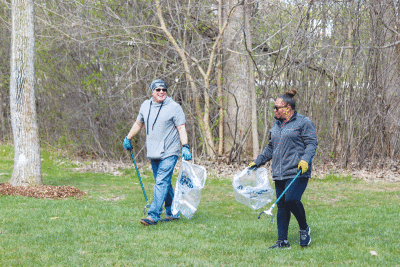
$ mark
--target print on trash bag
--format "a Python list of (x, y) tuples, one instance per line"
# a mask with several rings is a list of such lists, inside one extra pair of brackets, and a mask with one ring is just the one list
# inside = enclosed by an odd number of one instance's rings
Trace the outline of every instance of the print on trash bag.
[[(242, 193), (249, 195), (250, 198), (255, 198), (259, 196), (260, 195), (264, 195), (262, 194), (266, 193), (270, 191), (266, 189), (260, 189), (256, 190), (247, 190), (244, 192)], [(244, 189), (242, 185), (240, 185), (236, 188), (239, 190), (243, 190)]]
[(185, 175), (187, 173), (183, 172), (182, 171), (181, 180), (180, 178), (180, 183), (181, 185), (185, 185), (186, 184), (188, 188), (193, 188), (193, 184), (191, 179)]

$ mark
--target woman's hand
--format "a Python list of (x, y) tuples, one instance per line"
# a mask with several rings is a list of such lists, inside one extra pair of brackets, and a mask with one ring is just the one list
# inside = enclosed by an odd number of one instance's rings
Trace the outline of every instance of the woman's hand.
[(256, 163), (253, 161), (249, 163), (248, 168), (251, 170), (253, 170), (257, 169)]
[(298, 169), (300, 169), (301, 167), (302, 173), (302, 174), (308, 171), (309, 165), (308, 167), (308, 162), (304, 161), (306, 160), (301, 160), (298, 165)]

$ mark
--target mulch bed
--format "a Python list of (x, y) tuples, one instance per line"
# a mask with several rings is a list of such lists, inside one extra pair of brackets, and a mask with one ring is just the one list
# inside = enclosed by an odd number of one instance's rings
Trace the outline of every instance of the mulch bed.
[(70, 197), (75, 197), (80, 198), (87, 193), (80, 190), (75, 187), (69, 186), (52, 186), (48, 185), (30, 186), (25, 187), (23, 186), (18, 186), (14, 187), (7, 183), (0, 183), (0, 195), (15, 195), (28, 197), (41, 198), (62, 199)]

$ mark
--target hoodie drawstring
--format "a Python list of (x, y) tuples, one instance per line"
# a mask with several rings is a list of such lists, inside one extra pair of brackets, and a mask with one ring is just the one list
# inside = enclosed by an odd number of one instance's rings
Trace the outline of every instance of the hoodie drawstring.
[[(147, 127), (146, 131), (147, 130), (146, 132), (148, 136), (149, 133), (148, 127), (149, 123), (149, 119), (151, 111), (152, 101), (150, 101), (149, 114), (148, 113), (147, 123)], [(164, 100), (161, 104), (160, 108), (159, 109), (156, 117), (154, 122), (152, 126), (152, 130), (154, 130), (154, 126), (156, 122), (159, 115), (161, 109), (164, 103)]]

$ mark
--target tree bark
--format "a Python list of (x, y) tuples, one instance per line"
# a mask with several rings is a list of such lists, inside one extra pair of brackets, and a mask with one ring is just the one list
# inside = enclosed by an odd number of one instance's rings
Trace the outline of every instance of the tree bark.
[[(246, 45), (252, 43), (245, 39), (244, 30), (251, 39), (251, 33), (245, 29), (249, 19), (246, 13), (249, 6), (248, 1), (243, 1), (241, 6), (238, 6), (232, 16), (224, 37), (224, 43), (226, 63), (224, 68), (225, 76), (225, 86), (228, 90), (227, 103), (227, 113), (225, 117), (225, 140), (224, 147), (225, 153), (230, 153), (230, 161), (240, 156), (243, 151), (248, 155), (254, 156), (254, 149), (252, 145), (255, 132), (251, 131), (253, 115), (252, 107), (255, 91), (253, 67), (250, 57), (246, 49)], [(228, 9), (237, 1), (227, 1), (226, 5)], [(257, 136), (257, 147), (258, 145), (258, 134)]]
[[(5, 135), (6, 137), (5, 130), (5, 118), (3, 108), (3, 94), (0, 90), (0, 140), (4, 140)], [(0, 88), (1, 90), (1, 86)]]
[[(218, 127), (219, 125), (218, 140), (218, 156), (222, 156), (223, 152), (224, 136), (224, 121), (223, 98), (223, 93), (222, 88), (223, 84), (223, 80), (222, 57), (222, 45), (221, 40), (218, 45), (217, 60), (217, 81), (218, 93), (219, 115), (219, 120)], [(218, 3), (218, 21), (219, 31), (221, 34), (223, 22), (222, 21), (222, 10), (223, 0), (219, 0)]]
[(35, 88), (35, 71), (34, 67), (35, 61), (35, 56), (34, 16), (34, 0), (12, 0), (12, 35), (10, 92), (10, 98), (11, 118), (14, 141), (14, 147), (15, 151), (14, 160), (14, 167), (10, 183), (14, 186), (36, 184), (42, 184), (39, 134), (36, 111)]
[(255, 86), (254, 68), (253, 64), (252, 55), (252, 34), (250, 21), (251, 19), (251, 7), (249, 2), (245, 0), (244, 6), (245, 10), (244, 15), (244, 30), (246, 34), (245, 37), (246, 49), (248, 53), (247, 55), (248, 71), (248, 85), (247, 87), (250, 92), (251, 98), (251, 116), (252, 138), (252, 146), (253, 158), (257, 157), (259, 153), (259, 142), (258, 129), (257, 124), (258, 126), (257, 109), (257, 98)]

